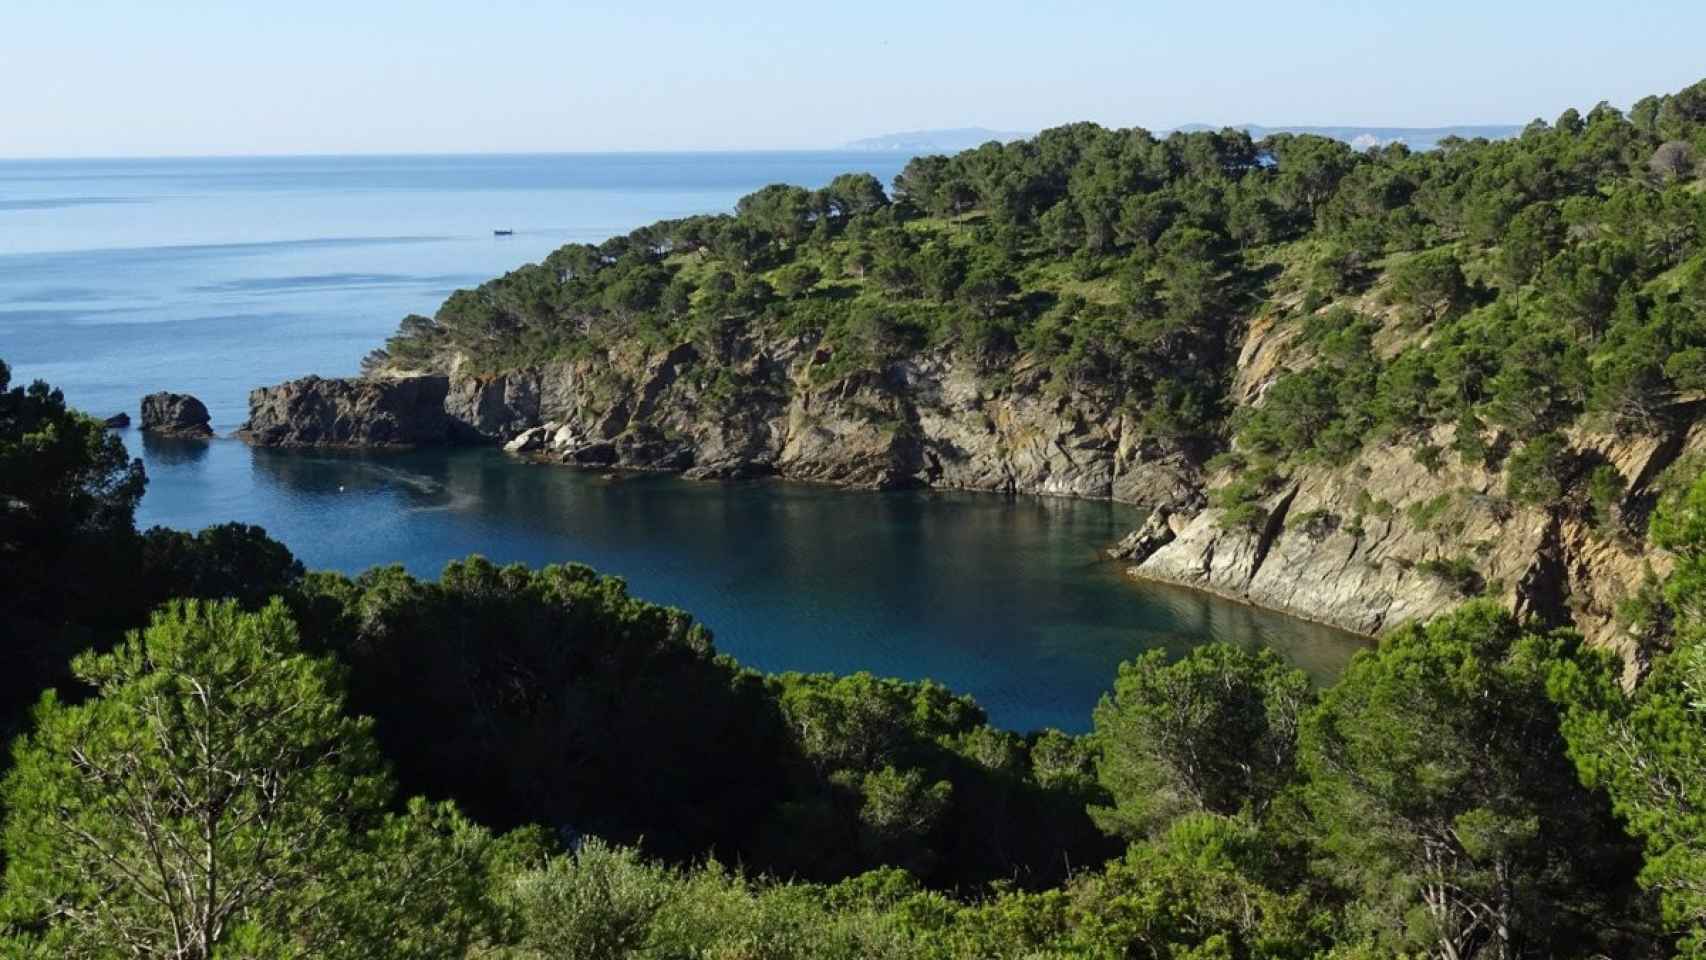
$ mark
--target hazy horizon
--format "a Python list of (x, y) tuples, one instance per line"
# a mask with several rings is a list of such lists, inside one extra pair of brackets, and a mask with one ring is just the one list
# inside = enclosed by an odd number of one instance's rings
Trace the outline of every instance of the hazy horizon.
[(1426, 128), (1521, 123), (1606, 100), (1623, 109), (1640, 96), (1677, 90), (1706, 74), (1691, 48), (1706, 25), (1706, 6), (1658, 0), (1609, 22), (1584, 2), (1488, 4), (1451, 0), (1412, 10), (1367, 10), (1323, 0), (1285, 6), (1234, 2), (1211, 18), (1099, 0), (1049, 10), (1011, 1), (926, 7), (879, 0), (857, 10), (820, 11), (769, 0), (728, 9), (664, 0), (641, 11), (601, 1), (567, 8), (525, 0), (497, 0), (477, 12), (448, 0), (382, 0), (358, 5), (310, 0), (283, 9), (248, 1), (161, 0), (144, 8), (112, 0), (85, 0), (74, 7), (47, 0), (14, 0), (0, 16), (0, 31), (30, 41), (0, 54), (0, 84), (29, 94), (9, 102), (0, 138), (0, 158), (15, 159), (832, 150), (856, 140), (909, 131), (972, 127), (1033, 131), (1080, 120), (1164, 130), (1192, 123)]
[[(705, 154), (847, 154), (851, 156), (888, 151), (851, 145), (860, 140), (876, 140), (889, 136), (934, 133), (937, 127), (929, 130), (897, 131), (850, 139), (847, 143), (817, 146), (771, 147), (589, 149), (495, 150), (348, 150), (332, 152), (107, 154), (66, 155), (0, 155), (0, 163), (14, 162), (200, 160), (353, 158), (382, 159), (389, 157), (412, 159), (502, 157), (534, 157), (659, 156)], [(1447, 124), (1425, 127), (1402, 127), (1384, 124), (1234, 123), (1212, 125), (1215, 129), (1255, 127), (1271, 130), (1313, 128), (1351, 128), (1423, 130), (1442, 130), (1489, 126), (1508, 126), (1517, 124)], [(1048, 127), (1033, 131), (992, 131), (1032, 136)], [(1158, 134), (1172, 132), (1172, 128), (1148, 128)], [(1186, 123), (1179, 126), (1186, 129), (1201, 124)], [(1049, 127), (1077, 122), (1067, 120)], [(1145, 126), (1141, 124), (1126, 124), (1122, 127)]]

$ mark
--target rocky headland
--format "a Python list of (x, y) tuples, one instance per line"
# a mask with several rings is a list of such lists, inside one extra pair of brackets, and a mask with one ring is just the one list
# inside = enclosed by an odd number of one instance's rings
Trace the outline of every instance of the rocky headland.
[[(619, 352), (555, 362), (501, 374), (402, 375), (350, 380), (310, 378), (255, 390), (241, 436), (259, 446), (501, 444), (518, 453), (585, 467), (680, 471), (694, 478), (776, 477), (874, 488), (931, 487), (1113, 499), (1130, 503), (1187, 505), (1200, 502), (1200, 474), (1192, 457), (1146, 438), (1134, 419), (1094, 395), (1050, 390), (1042, 373), (1019, 364), (1000, 387), (948, 354), (924, 355), (872, 372), (831, 379), (815, 375), (824, 360), (807, 338), (742, 344), (731, 356), (707, 357), (689, 343), (654, 352)], [(720, 373), (737, 368), (742, 388), (730, 391)]]

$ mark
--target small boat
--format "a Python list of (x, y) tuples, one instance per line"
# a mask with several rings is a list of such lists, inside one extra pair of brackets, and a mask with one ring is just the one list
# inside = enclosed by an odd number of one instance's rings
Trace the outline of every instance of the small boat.
[(493, 229), (493, 236), (512, 236), (514, 233), (514, 229)]

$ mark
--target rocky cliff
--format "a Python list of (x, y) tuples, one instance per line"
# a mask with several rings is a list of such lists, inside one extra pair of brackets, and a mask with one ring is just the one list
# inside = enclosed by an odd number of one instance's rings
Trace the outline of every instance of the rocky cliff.
[[(1662, 473), (1679, 459), (1706, 451), (1706, 432), (1691, 411), (1649, 434), (1623, 436), (1578, 428), (1569, 431), (1564, 456), (1577, 464), (1607, 464), (1621, 477), (1623, 492), (1596, 517), (1580, 492), (1543, 505), (1523, 505), (1507, 495), (1507, 474), (1447, 453), (1430, 466), (1415, 454), (1419, 447), (1450, 451), (1454, 427), (1440, 426), (1413, 442), (1368, 445), (1349, 464), (1297, 466), (1286, 471), (1262, 501), (1254, 523), (1234, 523), (1223, 508), (1163, 509), (1109, 553), (1128, 562), (1130, 576), (1189, 586), (1370, 636), (1403, 622), (1430, 617), (1484, 593), (1545, 624), (1574, 627), (1595, 643), (1616, 649), (1633, 671), (1642, 670), (1651, 651), (1617, 619), (1617, 605), (1639, 589), (1650, 571), (1662, 575), (1672, 560), (1635, 533), (1655, 499)], [(1291, 347), (1296, 328), (1260, 319), (1250, 325), (1232, 392), (1241, 405), (1260, 405), (1265, 389), (1289, 366), (1309, 362)], [(1236, 479), (1230, 467), (1206, 477), (1207, 492)]]
[(420, 376), (387, 380), (352, 380), (311, 377), (251, 391), (249, 419), (239, 428), (238, 436), (252, 443), (267, 446), (349, 445), (353, 446), (442, 445), (470, 438), (468, 427), (448, 414), (449, 376)]
[(821, 374), (828, 359), (808, 337), (738, 342), (712, 358), (690, 343), (653, 351), (624, 349), (487, 376), (459, 370), (443, 375), (336, 380), (311, 378), (255, 390), (241, 435), (257, 445), (502, 443), (527, 454), (584, 466), (682, 471), (693, 477), (773, 476), (867, 487), (929, 486), (1189, 505), (1198, 503), (1200, 479), (1192, 458), (1145, 437), (1132, 417), (1092, 394), (1052, 389), (1042, 371), (1021, 365), (996, 379), (947, 353), (921, 355), (877, 370), (832, 377)]

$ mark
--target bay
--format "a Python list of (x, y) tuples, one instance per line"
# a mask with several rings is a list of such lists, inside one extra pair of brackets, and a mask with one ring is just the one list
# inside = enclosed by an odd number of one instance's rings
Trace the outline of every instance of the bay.
[[(1275, 647), (1319, 679), (1331, 678), (1363, 641), (1336, 631), (1184, 590), (1128, 581), (1099, 551), (1141, 521), (1138, 510), (1109, 503), (939, 492), (870, 493), (782, 483), (708, 484), (654, 476), (612, 481), (562, 468), (522, 464), (489, 449), (378, 454), (252, 450), (234, 441), (172, 442), (125, 435), (151, 476), (138, 521), (191, 529), (231, 519), (265, 526), (310, 566), (352, 572), (391, 561), (432, 577), (451, 559), (478, 552), (500, 562), (586, 562), (627, 579), (636, 594), (691, 610), (715, 630), (719, 647), (760, 670), (856, 671), (936, 680), (976, 697), (1002, 726), (1080, 730), (1121, 662), (1156, 647), (1177, 653), (1211, 639)], [(345, 375), (410, 312), (430, 313), (447, 294), (541, 257), (567, 241), (597, 241), (659, 218), (730, 209), (737, 197), (773, 181), (821, 185), (838, 173), (866, 169), (887, 183), (906, 158), (868, 152), (518, 156), (230, 158), (0, 162), (0, 352), (18, 381), (45, 378), (91, 414), (135, 413), (139, 396), (163, 388), (200, 396), (223, 434), (243, 420), (249, 388), (307, 374)]]

